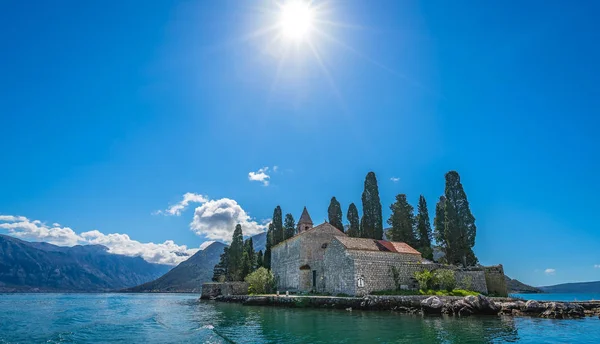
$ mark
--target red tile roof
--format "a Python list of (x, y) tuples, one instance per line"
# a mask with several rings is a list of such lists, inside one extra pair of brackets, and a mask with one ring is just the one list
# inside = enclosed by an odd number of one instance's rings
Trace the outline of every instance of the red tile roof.
[(336, 239), (342, 243), (346, 249), (351, 250), (376, 251), (381, 252), (388, 252), (404, 254), (411, 254), (420, 255), (420, 253), (409, 245), (405, 243), (401, 242), (391, 242), (383, 240), (377, 240), (365, 238), (357, 238), (336, 236)]

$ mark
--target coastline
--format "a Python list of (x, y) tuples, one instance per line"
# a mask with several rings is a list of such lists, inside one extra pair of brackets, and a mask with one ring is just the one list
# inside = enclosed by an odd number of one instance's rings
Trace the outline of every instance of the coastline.
[(465, 316), (480, 315), (500, 315), (538, 317), (557, 319), (571, 319), (587, 317), (600, 317), (600, 301), (588, 301), (564, 302), (550, 301), (546, 302), (531, 300), (526, 301), (508, 297), (501, 297), (469, 296), (465, 297), (451, 296), (429, 296), (421, 295), (399, 296), (380, 296), (370, 295), (362, 297), (308, 296), (290, 295), (220, 295), (213, 298), (202, 297), (201, 299), (219, 302), (236, 303), (252, 306), (265, 306), (299, 308), (313, 308), (376, 311), (391, 311), (411, 314)]

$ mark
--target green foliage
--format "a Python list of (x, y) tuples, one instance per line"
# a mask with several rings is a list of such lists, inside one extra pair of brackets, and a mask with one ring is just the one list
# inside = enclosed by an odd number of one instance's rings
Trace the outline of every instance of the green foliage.
[(434, 222), (434, 238), (437, 244), (441, 249), (445, 256), (447, 256), (447, 248), (445, 236), (445, 203), (446, 199), (445, 196), (440, 196), (440, 197), (436, 205), (436, 208)]
[(401, 289), (400, 274), (399, 270), (394, 266), (391, 266), (390, 268), (392, 276), (395, 286), (396, 290), (400, 290)]
[(365, 179), (364, 186), (364, 190), (361, 197), (362, 201), (363, 215), (360, 224), (360, 236), (364, 238), (371, 238), (379, 240), (383, 239), (383, 229), (382, 210), (376, 177), (374, 172), (369, 172)]
[(242, 264), (244, 249), (243, 234), (241, 225), (237, 224), (234, 231), (231, 244), (228, 251), (228, 280), (235, 281), (239, 281), (243, 279), (242, 273), (243, 268)]
[(451, 291), (442, 290), (424, 289), (426, 290), (420, 289), (422, 290), (391, 290), (375, 291), (371, 292), (371, 295), (377, 295), (398, 296), (421, 295), (444, 296), (459, 296), (463, 297), (471, 295), (475, 296), (479, 295), (479, 293), (471, 291), (459, 289), (455, 289)]
[(213, 270), (213, 274), (212, 281), (217, 282), (223, 282), (227, 280), (228, 271), (229, 263), (228, 247), (225, 247), (223, 252), (220, 256), (220, 260), (215, 266)]
[(271, 270), (271, 248), (273, 244), (273, 225), (271, 222), (268, 227), (266, 242), (266, 247), (263, 259), (263, 266), (267, 269)]
[(271, 293), (276, 289), (275, 280), (274, 276), (271, 271), (262, 267), (246, 276), (245, 280), (249, 285), (249, 294), (267, 294)]
[(371, 292), (371, 295), (385, 295), (394, 296), (399, 295), (403, 296), (414, 295), (420, 295), (419, 291), (413, 290), (405, 290), (393, 289), (395, 290), (391, 290), (375, 291)]
[(347, 213), (347, 219), (349, 222), (349, 228), (347, 232), (347, 235), (351, 237), (359, 237), (360, 235), (359, 231), (360, 223), (358, 211), (354, 203), (350, 203)]
[(420, 288), (420, 289), (425, 290), (433, 289), (435, 284), (434, 275), (431, 271), (427, 270), (423, 270), (423, 271), (415, 273), (415, 278), (419, 284)]
[(461, 287), (462, 287), (467, 290), (471, 290), (473, 281), (473, 277), (468, 275), (463, 277), (460, 283)]
[(396, 197), (396, 201), (390, 207), (392, 213), (387, 223), (393, 227), (388, 231), (387, 235), (390, 241), (399, 241), (404, 242), (414, 247), (417, 247), (417, 241), (415, 237), (415, 228), (414, 209), (407, 201), (405, 194), (398, 194)]
[(428, 212), (426, 200), (422, 194), (419, 200), (418, 208), (418, 212), (416, 218), (416, 233), (418, 237), (418, 241), (417, 248), (425, 259), (433, 260), (433, 251), (431, 247), (432, 232), (430, 220)]
[(262, 250), (259, 250), (259, 252), (257, 254), (256, 264), (257, 268), (264, 267), (264, 259)]
[(284, 224), (284, 240), (286, 240), (294, 236), (295, 234), (296, 227), (293, 215), (288, 213), (285, 217)]
[(351, 295), (344, 293), (339, 293), (334, 296), (338, 297), (352, 297)]
[(272, 241), (273, 246), (276, 245), (284, 240), (284, 233), (283, 226), (282, 211), (280, 206), (279, 205), (274, 209), (273, 218), (272, 216), (273, 234), (273, 243)]
[(451, 291), (455, 289), (456, 285), (456, 280), (454, 271), (446, 269), (442, 269), (438, 270), (435, 270), (433, 274), (434, 277), (433, 280), (435, 284), (434, 286), (441, 290)]
[(470, 210), (466, 194), (460, 181), (460, 177), (456, 171), (451, 171), (446, 174), (445, 203), (445, 219), (444, 238), (446, 243), (447, 257), (448, 262), (455, 264), (462, 264), (466, 266), (476, 265), (478, 261), (472, 249), (475, 243), (476, 230), (475, 219)]
[(340, 204), (335, 197), (332, 197), (328, 209), (328, 219), (329, 223), (341, 231), (344, 232), (344, 228), (342, 218), (343, 220), (341, 206)]

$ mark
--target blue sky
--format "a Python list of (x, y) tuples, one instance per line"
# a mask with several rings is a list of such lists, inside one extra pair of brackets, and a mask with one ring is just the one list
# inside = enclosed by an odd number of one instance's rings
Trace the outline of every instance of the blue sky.
[[(600, 230), (593, 218), (599, 206), (600, 144), (596, 136), (600, 123), (599, 48), (600, 28), (595, 14), (600, 8), (595, 2), (497, 1), (317, 1), (321, 21), (302, 43), (277, 38), (277, 30), (263, 30), (277, 22), (277, 8), (272, 1), (222, 1), (82, 2), (78, 1), (46, 2), (4, 1), (0, 6), (0, 144), (3, 162), (0, 174), (0, 232), (65, 244), (89, 242), (106, 244), (116, 252), (143, 255), (147, 260), (174, 263), (170, 252), (194, 252), (202, 242), (228, 234), (231, 222), (242, 221), (250, 230), (259, 232), (277, 204), (297, 218), (306, 204), (315, 223), (325, 220), (330, 196), (336, 196), (345, 212), (351, 201), (359, 207), (364, 177), (371, 170), (377, 174), (385, 219), (396, 193), (406, 193), (415, 208), (420, 194), (426, 197), (432, 219), (437, 198), (444, 191), (444, 172), (458, 170), (479, 227), (475, 251), (482, 264), (504, 264), (507, 275), (538, 286), (573, 281), (600, 280)], [(267, 167), (268, 183), (249, 180), (249, 173)], [(177, 215), (168, 214), (169, 207), (180, 203), (189, 192), (189, 205)]]

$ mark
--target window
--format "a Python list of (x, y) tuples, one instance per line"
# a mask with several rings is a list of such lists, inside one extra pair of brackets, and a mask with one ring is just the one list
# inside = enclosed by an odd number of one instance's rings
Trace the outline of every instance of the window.
[(361, 275), (358, 279), (357, 281), (357, 285), (359, 288), (363, 288), (365, 284), (364, 278), (365, 277)]
[(313, 270), (312, 273), (312, 284), (313, 288), (316, 288), (316, 270)]
[(326, 243), (322, 244), (321, 248), (322, 247), (324, 249), (326, 249), (328, 245), (329, 244)]

